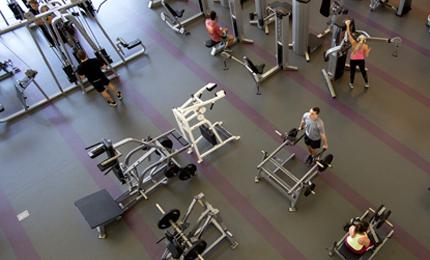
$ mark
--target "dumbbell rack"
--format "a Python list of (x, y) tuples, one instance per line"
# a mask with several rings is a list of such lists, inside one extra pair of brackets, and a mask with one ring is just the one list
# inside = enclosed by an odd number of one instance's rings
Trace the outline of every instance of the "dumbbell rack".
[[(166, 231), (165, 235), (161, 241), (165, 239), (167, 247), (162, 256), (161, 259), (178, 259), (188, 254), (196, 256), (194, 258), (202, 259), (205, 255), (225, 239), (230, 243), (230, 248), (235, 249), (238, 245), (238, 244), (233, 235), (225, 225), (224, 225), (218, 209), (213, 207), (206, 199), (205, 194), (201, 193), (194, 197), (183, 217), (180, 220), (180, 211), (177, 209), (173, 209), (167, 212), (165, 212), (159, 204), (155, 204), (163, 216), (158, 223), (159, 229), (164, 230), (171, 227), (173, 232)], [(202, 234), (212, 226), (221, 234), (208, 247), (206, 241), (202, 240)], [(193, 225), (190, 224), (190, 217), (197, 204), (203, 207), (203, 211), (197, 219), (196, 223)]]
[[(107, 155), (107, 159), (100, 162), (97, 166), (105, 175), (112, 171), (121, 184), (125, 184), (128, 189), (115, 199), (104, 189), (89, 195), (75, 202), (76, 205), (92, 229), (96, 228), (99, 234), (99, 238), (106, 238), (105, 226), (111, 222), (117, 219), (126, 211), (142, 199), (148, 199), (149, 193), (162, 185), (167, 185), (169, 178), (177, 176), (182, 180), (187, 180), (195, 174), (196, 169), (195, 165), (190, 164), (182, 168), (180, 164), (173, 158), (187, 149), (191, 146), (177, 133), (175, 129), (172, 129), (154, 138), (149, 138), (141, 140), (134, 138), (126, 138), (113, 144), (110, 140), (103, 139), (103, 141), (87, 148), (89, 157), (93, 159), (103, 154)], [(132, 144), (134, 145), (129, 152), (123, 154), (117, 148), (126, 147), (129, 149)], [(172, 140), (176, 140), (180, 145), (179, 149), (174, 149)], [(134, 161), (130, 159), (137, 157)], [(121, 162), (118, 159), (123, 158)]]
[[(302, 177), (298, 177), (286, 168), (285, 165), (295, 157), (295, 153), (291, 153), (285, 150), (289, 146), (293, 146), (299, 142), (303, 138), (304, 134), (297, 138), (297, 130), (293, 129), (286, 135), (282, 135), (279, 131), (275, 131), (284, 138), (283, 143), (279, 146), (270, 154), (262, 150), (263, 156), (263, 160), (257, 167), (258, 173), (254, 180), (257, 184), (263, 178), (282, 193), (290, 202), (289, 211), (292, 212), (296, 211), (296, 205), (302, 193), (306, 197), (314, 193), (315, 185), (312, 181), (317, 175), (329, 167), (333, 158), (331, 154), (327, 155), (322, 161), (318, 156), (311, 161), (311, 166)], [(294, 131), (296, 132), (292, 135), (290, 134)]]

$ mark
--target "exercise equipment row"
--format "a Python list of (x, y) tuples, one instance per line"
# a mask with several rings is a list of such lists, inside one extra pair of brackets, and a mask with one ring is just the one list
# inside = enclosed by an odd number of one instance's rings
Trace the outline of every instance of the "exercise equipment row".
[[(196, 165), (190, 164), (183, 167), (175, 158), (181, 153), (189, 148), (190, 144), (177, 133), (174, 128), (154, 138), (149, 137), (145, 139), (127, 138), (121, 140), (115, 143), (107, 139), (102, 139), (102, 141), (86, 148), (90, 158), (94, 159), (104, 154), (106, 158), (96, 165), (105, 176), (112, 171), (119, 183), (126, 186), (128, 190), (115, 199), (104, 189), (89, 195), (75, 202), (75, 205), (79, 210), (91, 228), (98, 230), (98, 238), (106, 238), (106, 226), (119, 218), (136, 203), (143, 199), (147, 200), (150, 193), (157, 188), (167, 184), (171, 178), (176, 177), (185, 182), (196, 175)], [(176, 149), (173, 147), (176, 142), (180, 146)], [(118, 149), (122, 147), (122, 152)]]

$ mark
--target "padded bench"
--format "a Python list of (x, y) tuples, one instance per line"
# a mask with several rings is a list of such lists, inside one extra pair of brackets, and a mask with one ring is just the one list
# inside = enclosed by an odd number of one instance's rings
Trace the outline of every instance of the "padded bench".
[(84, 218), (92, 229), (96, 228), (99, 233), (99, 238), (102, 239), (106, 238), (105, 226), (112, 222), (116, 220), (123, 214), (123, 210), (118, 204), (112, 197), (107, 190), (103, 189), (78, 200), (74, 204), (79, 210)]

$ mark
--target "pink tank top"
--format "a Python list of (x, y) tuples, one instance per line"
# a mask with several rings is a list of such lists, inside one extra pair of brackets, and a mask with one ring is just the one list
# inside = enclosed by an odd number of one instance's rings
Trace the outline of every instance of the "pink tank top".
[(354, 49), (351, 53), (350, 59), (353, 60), (364, 60), (365, 58), (365, 52), (363, 48), (361, 49), (355, 50)]

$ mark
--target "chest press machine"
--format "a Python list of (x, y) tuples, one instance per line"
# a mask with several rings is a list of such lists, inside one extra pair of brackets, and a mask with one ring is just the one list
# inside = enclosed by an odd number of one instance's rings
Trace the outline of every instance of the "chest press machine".
[[(174, 108), (172, 110), (182, 136), (189, 142), (191, 146), (188, 151), (190, 154), (193, 150), (198, 158), (197, 162), (201, 163), (205, 157), (228, 143), (240, 139), (240, 136), (234, 135), (224, 128), (222, 120), (213, 123), (205, 117), (208, 106), (210, 111), (216, 102), (225, 97), (226, 93), (224, 90), (217, 91), (214, 97), (206, 100), (202, 100), (202, 95), (206, 92), (210, 92), (215, 89), (217, 85), (214, 83), (208, 83), (191, 96), (182, 106)], [(213, 147), (208, 148), (203, 141), (206, 140)]]
[(398, 16), (402, 16), (406, 14), (411, 10), (411, 6), (412, 0), (400, 0), (399, 3), (398, 7), (396, 7), (388, 2), (390, 1), (388, 0), (370, 0), (370, 4), (369, 6), (371, 11), (373, 11), (380, 7), (387, 7), (395, 11), (395, 14)]
[(198, 0), (199, 6), (199, 12), (192, 16), (182, 21), (183, 16), (185, 12), (185, 9), (178, 10), (173, 8), (166, 0), (161, 0), (161, 3), (165, 11), (161, 12), (160, 15), (161, 19), (173, 30), (178, 33), (187, 35), (191, 33), (185, 29), (185, 25), (190, 23), (202, 17), (206, 17), (209, 13), (209, 9), (207, 0)]
[(289, 17), (291, 13), (290, 5), (286, 3), (280, 2), (275, 2), (270, 5), (266, 8), (271, 11), (270, 12), (274, 14), (275, 20), (275, 26), (276, 36), (275, 40), (276, 44), (276, 58), (277, 64), (273, 67), (265, 72), (264, 69), (266, 64), (254, 64), (248, 56), (244, 56), (243, 60), (243, 64), (245, 67), (251, 74), (256, 84), (257, 91), (257, 95), (261, 95), (260, 86), (263, 81), (271, 76), (277, 72), (281, 70), (288, 70), (297, 71), (298, 69), (297, 67), (288, 65), (288, 51), (288, 39)]
[(311, 168), (306, 171), (301, 177), (294, 174), (284, 166), (295, 157), (295, 153), (291, 153), (287, 151), (287, 147), (296, 145), (304, 136), (304, 132), (298, 137), (299, 131), (296, 129), (291, 129), (288, 133), (282, 134), (278, 131), (275, 132), (283, 138), (282, 144), (275, 149), (272, 153), (262, 151), (263, 155), (263, 159), (261, 163), (257, 165), (258, 173), (254, 180), (257, 184), (263, 178), (283, 194), (290, 201), (289, 211), (292, 212), (296, 211), (296, 206), (299, 199), (302, 194), (306, 197), (311, 194), (315, 194), (314, 190), (316, 186), (313, 180), (317, 176), (331, 166), (333, 159), (333, 155), (329, 154), (322, 158), (321, 158), (325, 150), (323, 150), (313, 158), (310, 164)]
[[(90, 158), (94, 159), (104, 154), (107, 158), (100, 162), (97, 166), (104, 175), (113, 172), (116, 178), (121, 184), (126, 186), (128, 189), (115, 199), (104, 189), (89, 195), (79, 200), (74, 203), (81, 213), (91, 228), (98, 230), (98, 237), (102, 239), (106, 238), (106, 226), (112, 222), (118, 219), (129, 209), (139, 201), (143, 199), (148, 199), (149, 193), (162, 185), (166, 185), (170, 178), (177, 177), (181, 180), (186, 181), (196, 174), (196, 165), (190, 164), (183, 167), (179, 164), (175, 157), (191, 146), (177, 133), (174, 128), (154, 138), (141, 139), (129, 138), (125, 138), (113, 144), (110, 140), (104, 139), (100, 142), (86, 148)], [(181, 146), (177, 149), (173, 148), (173, 139)], [(129, 151), (123, 155), (118, 148)]]
[[(328, 249), (329, 253), (329, 256), (336, 256), (343, 260), (369, 260), (373, 259), (386, 243), (392, 237), (394, 233), (394, 225), (387, 220), (391, 214), (391, 210), (389, 210), (382, 204), (376, 211), (371, 208), (365, 211), (363, 215), (359, 217), (353, 218), (344, 226), (344, 231), (347, 233), (338, 241), (333, 243), (332, 247)], [(367, 221), (369, 224), (369, 229), (367, 233), (370, 240), (371, 244), (367, 250), (363, 255), (357, 255), (348, 250), (345, 244), (345, 241), (348, 235), (348, 231), (350, 226), (354, 224), (355, 221)]]
[[(161, 258), (162, 260), (169, 259), (181, 259), (186, 260), (201, 259), (226, 238), (229, 243), (231, 248), (234, 249), (239, 245), (233, 235), (224, 224), (220, 215), (220, 211), (209, 203), (202, 192), (194, 197), (184, 216), (180, 220), (180, 211), (177, 209), (173, 209), (167, 212), (157, 203), (156, 206), (163, 216), (158, 223), (159, 230), (166, 230), (163, 238), (156, 243), (166, 240), (166, 248)], [(202, 237), (207, 233), (211, 227), (215, 228), (220, 235), (210, 244)], [(191, 224), (190, 218), (197, 205), (201, 206), (203, 210), (197, 219), (195, 224)]]
[[(327, 67), (321, 71), (332, 98), (336, 98), (336, 93), (334, 89), (333, 82), (342, 77), (345, 70), (349, 68), (349, 64), (346, 64), (349, 51), (352, 47), (349, 41), (346, 29), (345, 21), (351, 19), (346, 16), (339, 16), (336, 21), (332, 26), (331, 31), (332, 35), (331, 44), (331, 48), (324, 52), (323, 56), (325, 61), (327, 62)], [(353, 37), (356, 38), (361, 34), (365, 35), (368, 42), (376, 42), (389, 43), (393, 48), (392, 57), (398, 57), (398, 49), (402, 41), (400, 37), (384, 38), (386, 37), (374, 37), (362, 30), (354, 30), (355, 26), (354, 21), (351, 22)]]

